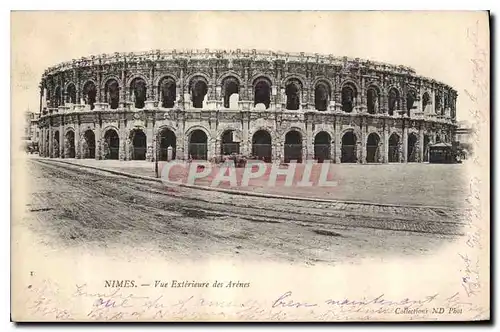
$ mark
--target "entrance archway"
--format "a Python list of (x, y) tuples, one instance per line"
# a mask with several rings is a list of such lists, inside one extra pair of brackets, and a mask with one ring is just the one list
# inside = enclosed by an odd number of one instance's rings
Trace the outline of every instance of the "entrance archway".
[(417, 141), (417, 136), (413, 133), (411, 133), (408, 137), (408, 141), (407, 160), (409, 162), (416, 162), (417, 160), (417, 156), (418, 150), (416, 145)]
[(75, 135), (74, 131), (70, 130), (65, 134), (65, 148), (64, 150), (66, 159), (67, 158), (75, 158)]
[(55, 131), (54, 134), (53, 151), (53, 157), (57, 158), (60, 157), (60, 142), (59, 131)]
[(331, 158), (331, 138), (330, 134), (324, 131), (317, 133), (314, 139), (314, 158), (320, 163), (321, 163), (325, 160), (330, 160)]
[(164, 128), (160, 133), (160, 147), (159, 160), (162, 161), (168, 161), (168, 148), (172, 146), (172, 159), (176, 159), (176, 137), (175, 133), (171, 130), (167, 128)]
[(300, 97), (301, 85), (299, 81), (295, 80), (292, 79), (287, 82), (285, 86), (286, 102), (286, 109), (289, 110), (298, 110), (300, 107)]
[(399, 137), (396, 133), (394, 133), (390, 136), (389, 140), (388, 155), (388, 161), (391, 162), (400, 162), (399, 145), (400, 138)]
[(256, 157), (260, 160), (267, 162), (271, 162), (272, 158), (272, 142), (271, 135), (265, 130), (259, 130), (253, 134), (252, 139), (252, 155)]
[(357, 139), (355, 134), (351, 131), (349, 131), (344, 134), (342, 138), (341, 155), (341, 163), (356, 163), (357, 161), (357, 151), (356, 147)]
[(84, 143), (82, 148), (83, 158), (95, 158), (95, 151), (96, 147), (95, 136), (94, 132), (89, 129), (84, 132)]
[(207, 136), (205, 132), (199, 129), (192, 131), (189, 137), (189, 146), (188, 148), (190, 159), (199, 160), (207, 160), (207, 144), (208, 140)]
[(147, 85), (144, 79), (137, 77), (131, 83), (130, 88), (132, 95), (134, 103), (134, 107), (140, 109), (144, 108), (147, 95), (146, 90), (147, 92)]
[(368, 135), (366, 149), (366, 162), (369, 163), (373, 163), (380, 162), (380, 150), (379, 148), (380, 138), (376, 133), (372, 133)]
[(295, 130), (292, 130), (287, 133), (285, 137), (284, 154), (284, 163), (288, 163), (293, 160), (298, 162), (302, 162), (302, 138), (301, 133)]
[(224, 156), (224, 155), (239, 154), (240, 152), (240, 143), (235, 131), (233, 130), (227, 130), (222, 134), (221, 141), (221, 155)]
[(134, 129), (131, 133), (132, 146), (131, 157), (132, 160), (145, 160), (146, 158), (147, 143), (147, 139), (146, 135), (143, 130), (139, 129)]
[(104, 155), (105, 159), (115, 159), (115, 160), (119, 159), (119, 137), (117, 132), (113, 129), (108, 129), (105, 133), (104, 138), (105, 142)]

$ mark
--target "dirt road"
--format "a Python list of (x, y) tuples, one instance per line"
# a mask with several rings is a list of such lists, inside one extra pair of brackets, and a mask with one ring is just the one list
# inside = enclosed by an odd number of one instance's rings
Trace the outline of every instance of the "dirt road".
[(441, 246), (453, 242), (463, 234), (460, 211), (451, 209), (334, 203), (324, 203), (243, 196), (185, 188), (167, 188), (161, 183), (124, 177), (104, 172), (66, 165), (48, 160), (29, 160), (29, 175), (31, 183), (29, 213), (27, 218), (13, 222), (13, 226), (31, 232), (51, 251), (65, 250), (75, 248), (88, 251), (105, 250), (106, 254), (121, 257), (134, 257), (134, 251), (175, 261), (203, 259), (215, 256), (238, 260), (260, 260), (288, 262), (312, 265), (319, 263), (354, 262), (362, 258), (376, 258), (389, 255), (430, 255)]

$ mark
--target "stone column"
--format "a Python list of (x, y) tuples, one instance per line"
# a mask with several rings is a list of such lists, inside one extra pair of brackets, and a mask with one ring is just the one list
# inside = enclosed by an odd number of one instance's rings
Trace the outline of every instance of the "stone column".
[(77, 124), (75, 127), (75, 158), (80, 159), (82, 158), (81, 148), (81, 144), (80, 139), (81, 141), (80, 132), (80, 126), (77, 122)]
[(407, 163), (408, 145), (408, 130), (407, 125), (408, 124), (404, 123), (403, 131), (402, 144), (402, 156), (401, 162)]
[(341, 163), (341, 132), (342, 128), (341, 127), (340, 119), (339, 117), (335, 117), (334, 122), (335, 120), (335, 135), (334, 142), (335, 140), (334, 146), (335, 144), (334, 153), (334, 162), (337, 163)]
[(49, 125), (48, 132), (48, 157), (51, 158), (53, 157), (53, 153), (52, 155), (53, 149), (53, 136), (52, 125)]
[(154, 161), (153, 151), (154, 139), (154, 129), (153, 125), (152, 120), (153, 119), (149, 118), (147, 120), (145, 135), (146, 133), (146, 148), (147, 146), (146, 159), (148, 161)]
[(59, 129), (59, 156), (57, 157), (64, 158), (65, 154), (64, 135), (64, 127), (62, 123), (61, 122)]
[(102, 155), (102, 146), (101, 129), (101, 125), (99, 121), (98, 120), (95, 126), (95, 159), (98, 160), (104, 159)]
[(251, 139), (249, 136), (250, 127), (249, 126), (249, 112), (246, 112), (242, 113), (242, 135), (240, 145), (240, 152), (244, 155), (249, 155), (251, 151), (251, 146), (250, 148), (251, 143)]
[(39, 140), (39, 152), (40, 156), (45, 157), (45, 140), (46, 135), (45, 128), (41, 128), (40, 133), (41, 136)]
[(420, 128), (419, 131), (418, 152), (419, 150), (418, 158), (417, 162), (423, 162), (424, 160), (424, 132), (422, 128)]
[(389, 161), (389, 126), (384, 119), (383, 130), (383, 138), (382, 136), (383, 142), (383, 153), (382, 162), (384, 163), (388, 163)]
[(358, 159), (358, 163), (366, 164), (366, 150), (367, 130), (367, 125), (366, 123), (362, 123), (361, 130), (361, 150), (359, 154), (361, 160), (359, 161)]
[(125, 125), (125, 121), (121, 119), (120, 120), (120, 127), (118, 135), (119, 135), (119, 160), (120, 160), (124, 161), (127, 160), (126, 154), (127, 148), (126, 144), (127, 140), (127, 129)]

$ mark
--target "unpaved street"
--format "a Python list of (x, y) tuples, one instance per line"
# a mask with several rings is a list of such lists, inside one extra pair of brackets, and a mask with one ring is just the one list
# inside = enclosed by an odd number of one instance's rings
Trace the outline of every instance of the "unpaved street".
[(51, 252), (78, 248), (89, 252), (103, 251), (115, 257), (133, 259), (135, 252), (177, 261), (219, 257), (237, 260), (259, 260), (289, 262), (311, 265), (320, 263), (355, 262), (362, 258), (378, 258), (389, 255), (431, 255), (439, 248), (456, 240), (463, 233), (459, 211), (438, 208), (398, 207), (339, 203), (324, 203), (254, 197), (183, 188), (166, 188), (162, 183), (124, 177), (104, 172), (66, 165), (51, 160), (29, 160), (30, 200), (28, 217), (14, 222), (13, 227), (30, 232)]

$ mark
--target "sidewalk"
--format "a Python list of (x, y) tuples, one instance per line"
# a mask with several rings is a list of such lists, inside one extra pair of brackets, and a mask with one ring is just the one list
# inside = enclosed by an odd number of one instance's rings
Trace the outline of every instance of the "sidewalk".
[[(227, 181), (222, 183), (216, 187), (264, 194), (349, 201), (359, 201), (383, 204), (412, 205), (439, 206), (457, 208), (463, 207), (464, 202), (468, 188), (465, 178), (465, 168), (463, 164), (454, 164), (448, 165), (411, 163), (413, 164), (385, 164), (379, 165), (337, 164), (330, 164), (328, 181), (336, 181), (336, 186), (330, 187), (313, 185), (312, 187), (284, 186), (285, 176), (278, 176), (275, 186), (268, 186), (269, 173), (270, 167), (264, 176), (250, 181), (248, 186), (231, 187)], [(54, 159), (81, 165), (94, 167), (128, 173), (141, 176), (155, 177), (155, 164), (151, 162), (139, 161), (97, 160), (93, 159)], [(185, 178), (187, 171), (181, 167), (173, 167), (171, 171), (171, 180)], [(210, 186), (215, 175), (211, 175), (195, 181), (195, 185)], [(311, 179), (316, 185), (321, 168), (313, 168)], [(300, 180), (304, 164), (298, 164), (294, 184)], [(239, 168), (236, 177), (239, 185), (244, 169)], [(160, 172), (165, 162), (159, 162)]]

